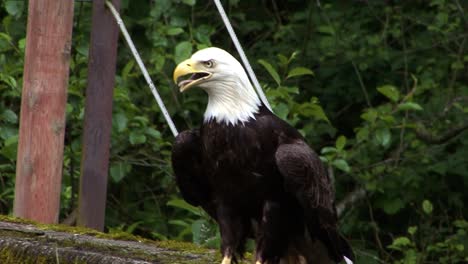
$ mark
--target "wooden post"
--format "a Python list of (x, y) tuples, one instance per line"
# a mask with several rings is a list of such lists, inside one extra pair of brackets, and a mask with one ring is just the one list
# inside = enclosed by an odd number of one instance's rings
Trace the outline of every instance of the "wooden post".
[[(104, 222), (106, 199), (110, 142), (112, 119), (112, 103), (117, 49), (118, 27), (111, 13), (105, 6), (105, 0), (93, 0), (93, 6), (91, 40), (89, 55), (88, 76), (88, 85), (86, 90), (85, 113), (85, 119), (80, 186), (78, 224), (103, 231)], [(119, 11), (120, 0), (114, 0), (113, 4)]]
[(17, 160), (14, 207), (14, 216), (32, 219), (44, 223), (57, 223), (59, 213), (65, 122), (65, 111), (69, 71), (69, 65), (73, 17), (73, 0), (29, 0), (27, 35), (21, 108), (19, 142)]

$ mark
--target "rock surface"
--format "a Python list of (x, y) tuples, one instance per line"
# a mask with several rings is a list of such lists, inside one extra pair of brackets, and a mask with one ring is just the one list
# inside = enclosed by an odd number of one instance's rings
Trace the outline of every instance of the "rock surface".
[(88, 229), (68, 227), (59, 225), (44, 225), (28, 223), (21, 223), (17, 220), (11, 221), (0, 219), (0, 263), (6, 264), (29, 263), (93, 263), (112, 264), (127, 263), (144, 264), (148, 263), (169, 264), (190, 264), (215, 263), (219, 262), (216, 251), (197, 247), (189, 243), (175, 242), (156, 242), (143, 239), (139, 241), (137, 237), (130, 236), (125, 238), (135, 240), (130, 241), (119, 238), (113, 238), (109, 235)]

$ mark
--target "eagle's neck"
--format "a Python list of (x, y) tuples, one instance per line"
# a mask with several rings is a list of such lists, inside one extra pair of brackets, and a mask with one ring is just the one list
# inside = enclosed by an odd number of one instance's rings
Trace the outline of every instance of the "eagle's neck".
[(238, 75), (237, 78), (227, 78), (222, 81), (217, 83), (215, 87), (209, 87), (205, 88), (208, 94), (208, 104), (204, 116), (205, 123), (214, 120), (218, 123), (224, 123), (234, 125), (241, 123), (247, 122), (250, 118), (255, 119), (254, 114), (258, 112), (261, 103), (260, 100), (246, 76), (240, 79)]

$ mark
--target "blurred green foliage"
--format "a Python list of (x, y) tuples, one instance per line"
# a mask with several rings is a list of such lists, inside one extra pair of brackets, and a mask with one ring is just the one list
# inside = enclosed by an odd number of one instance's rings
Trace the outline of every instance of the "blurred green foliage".
[[(466, 1), (457, 0), (399, 1), (246, 1), (230, 0), (224, 4), (276, 114), (294, 125), (320, 154), (334, 180), (342, 230), (351, 240), (360, 263), (465, 263), (468, 259), (468, 211), (465, 206), (468, 201), (468, 136), (468, 99), (467, 48), (468, 26)], [(180, 239), (212, 247), (219, 245), (219, 234), (213, 221), (202, 211), (189, 205), (179, 198), (170, 167), (171, 134), (126, 44), (120, 40), (114, 97), (112, 141), (106, 225), (109, 230), (122, 230), (157, 239)], [(123, 17), (154, 80), (180, 130), (200, 126), (207, 96), (200, 90), (180, 95), (170, 79), (176, 64), (198, 49), (215, 45), (237, 54), (212, 2), (189, 0), (122, 0)], [(27, 2), (5, 0), (0, 3), (0, 213), (11, 213), (12, 207), (27, 14)], [(67, 112), (61, 219), (66, 218), (76, 207), (80, 164), (84, 92), (86, 87), (91, 7), (89, 2), (76, 2)]]

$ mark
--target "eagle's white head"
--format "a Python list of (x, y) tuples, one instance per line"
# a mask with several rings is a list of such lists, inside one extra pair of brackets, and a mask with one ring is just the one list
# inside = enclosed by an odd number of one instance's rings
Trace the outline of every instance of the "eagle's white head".
[[(208, 104), (204, 116), (205, 123), (213, 119), (217, 122), (235, 125), (236, 124), (245, 122), (254, 117), (254, 114), (258, 112), (261, 102), (254, 90), (242, 65), (229, 53), (219, 48), (211, 47), (199, 51), (193, 54), (191, 58), (184, 61), (179, 64), (174, 71), (174, 80), (178, 85), (182, 93), (192, 87), (197, 86), (205, 90), (209, 95)], [(189, 79), (179, 80), (181, 77), (190, 75)]]

